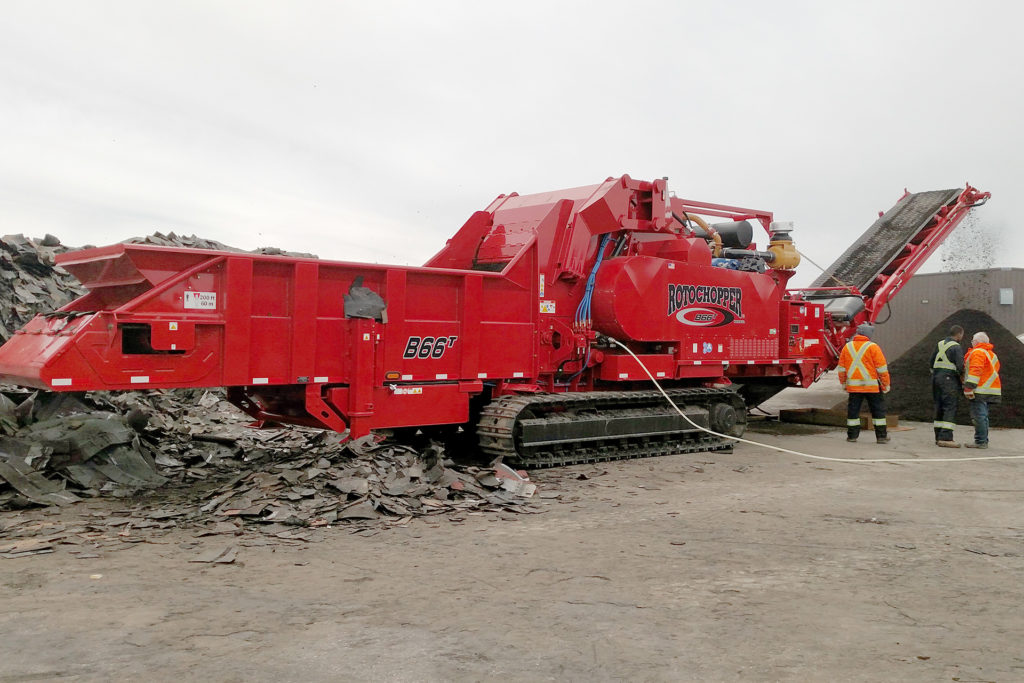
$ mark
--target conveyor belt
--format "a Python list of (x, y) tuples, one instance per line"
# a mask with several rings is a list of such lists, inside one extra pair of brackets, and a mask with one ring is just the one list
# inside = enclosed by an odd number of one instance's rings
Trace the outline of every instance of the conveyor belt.
[(948, 189), (908, 194), (882, 216), (819, 277), (813, 283), (812, 287), (830, 287), (853, 286), (868, 295), (868, 288), (875, 279), (930, 222), (942, 207), (955, 201), (963, 189)]

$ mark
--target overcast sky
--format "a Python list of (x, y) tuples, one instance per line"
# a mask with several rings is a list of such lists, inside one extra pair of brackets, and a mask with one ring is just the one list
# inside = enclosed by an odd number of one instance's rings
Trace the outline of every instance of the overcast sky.
[[(914, 192), (973, 184), (994, 194), (973, 228), (1006, 241), (996, 265), (1024, 267), (1024, 242), (1012, 222), (1012, 209), (1024, 186), (1023, 4), (1010, 2), (726, 2), (406, 2), (143, 2), (5, 2), (0, 22), (0, 233), (55, 234), (68, 245), (102, 244), (159, 231), (195, 234), (245, 248), (276, 246), (333, 259), (421, 264), (470, 216), (502, 192), (530, 193), (589, 184), (623, 173), (645, 180), (665, 176), (678, 196), (771, 210), (779, 220), (795, 220), (797, 246), (821, 265), (829, 264), (907, 188)], [(807, 283), (818, 273), (806, 263), (797, 282)]]

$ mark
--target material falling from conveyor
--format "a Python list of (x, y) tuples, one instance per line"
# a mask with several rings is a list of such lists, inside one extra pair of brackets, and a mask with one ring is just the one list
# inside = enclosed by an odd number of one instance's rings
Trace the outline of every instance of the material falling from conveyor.
[(877, 278), (884, 273), (925, 230), (943, 207), (955, 202), (963, 189), (948, 189), (906, 194), (894, 207), (885, 213), (819, 277), (813, 283), (812, 287), (855, 287), (864, 294), (870, 296)]

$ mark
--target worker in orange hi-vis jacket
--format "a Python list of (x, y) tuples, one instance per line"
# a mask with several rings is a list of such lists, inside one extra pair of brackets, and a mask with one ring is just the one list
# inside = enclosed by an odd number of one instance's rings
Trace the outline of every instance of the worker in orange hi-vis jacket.
[(965, 356), (965, 375), (963, 383), (964, 393), (969, 401), (970, 412), (975, 429), (974, 443), (964, 444), (969, 448), (988, 449), (989, 415), (989, 404), (1001, 402), (1001, 381), (999, 376), (1000, 364), (988, 336), (985, 332), (977, 332), (972, 339), (972, 347)]
[(890, 389), (890, 378), (885, 357), (880, 347), (870, 340), (875, 329), (872, 325), (865, 323), (858, 326), (856, 335), (844, 347), (840, 355), (838, 367), (839, 382), (848, 393), (847, 428), (847, 441), (856, 442), (860, 433), (860, 412), (863, 401), (867, 400), (872, 417), (877, 443), (884, 444), (890, 441), (887, 433), (885, 404), (883, 394), (888, 393)]

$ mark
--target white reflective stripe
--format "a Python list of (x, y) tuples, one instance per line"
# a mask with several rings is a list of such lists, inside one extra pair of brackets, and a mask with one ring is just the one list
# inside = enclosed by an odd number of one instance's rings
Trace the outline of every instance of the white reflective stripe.
[[(969, 361), (972, 355), (976, 353), (981, 353), (986, 359), (991, 367), (992, 371), (985, 383), (981, 384), (981, 378), (977, 375), (971, 375), (969, 370), (964, 382), (980, 385), (974, 388), (974, 392), (986, 395), (1001, 395), (1001, 389), (992, 385), (1000, 378), (998, 372), (999, 366), (998, 357), (993, 353), (981, 348), (972, 348), (969, 352), (967, 359)], [(971, 366), (968, 361), (968, 368)]]
[(871, 378), (870, 374), (863, 362), (863, 358), (868, 348), (875, 344), (869, 341), (865, 342), (858, 350), (854, 346), (854, 342), (849, 342), (847, 345), (851, 355), (851, 361), (849, 367), (848, 374), (852, 375), (855, 371), (859, 370), (865, 379), (860, 380), (854, 379), (848, 379), (848, 384), (852, 386), (876, 386), (878, 383), (876, 379)]
[(953, 430), (956, 426), (954, 422), (935, 421), (932, 425), (936, 428)]
[(984, 353), (992, 368), (992, 372), (987, 381), (983, 385), (979, 386), (975, 389), (976, 392), (990, 394), (997, 394), (1001, 393), (1000, 389), (992, 387), (998, 378), (998, 360), (995, 354), (983, 349), (977, 349)]
[(848, 418), (847, 421), (847, 426), (859, 426), (861, 423), (859, 418)]
[(72, 378), (55, 378), (51, 380), (51, 386), (72, 386)]
[(976, 347), (971, 349), (968, 353), (968, 355), (972, 355), (976, 353), (979, 353), (985, 356), (991, 364), (993, 361), (994, 353), (991, 353), (985, 349), (978, 347)]
[(882, 426), (886, 424), (886, 418), (873, 418), (872, 423), (876, 426)]
[(948, 359), (947, 351), (959, 343), (952, 341), (943, 340), (938, 343), (938, 353), (933, 364), (933, 369), (943, 369), (956, 370), (956, 365)]
[(844, 373), (848, 370), (847, 369), (845, 366), (840, 365), (836, 367), (838, 371)]
[(876, 367), (876, 372), (879, 374), (887, 373), (888, 371), (887, 365), (882, 365), (884, 366), (880, 366)]

